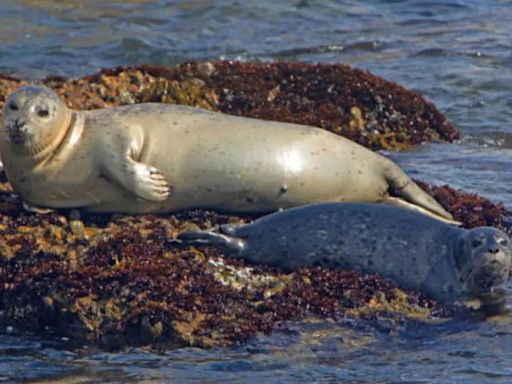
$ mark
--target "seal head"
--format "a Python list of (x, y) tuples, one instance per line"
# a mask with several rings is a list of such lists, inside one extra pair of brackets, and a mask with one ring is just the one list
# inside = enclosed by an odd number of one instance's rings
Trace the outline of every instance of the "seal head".
[(497, 287), (501, 286), (508, 280), (512, 265), (512, 252), (508, 236), (502, 231), (496, 228), (490, 227), (477, 227), (461, 234), (458, 241), (458, 251), (455, 256), (457, 267), (460, 272), (460, 280), (465, 292), (472, 296), (479, 296), (490, 293)]
[(67, 131), (62, 127), (69, 127), (72, 113), (58, 96), (50, 88), (28, 85), (20, 88), (10, 95), (3, 108), (4, 126), (4, 138), (10, 143), (12, 150), (31, 158), (36, 161), (42, 158), (57, 147)]

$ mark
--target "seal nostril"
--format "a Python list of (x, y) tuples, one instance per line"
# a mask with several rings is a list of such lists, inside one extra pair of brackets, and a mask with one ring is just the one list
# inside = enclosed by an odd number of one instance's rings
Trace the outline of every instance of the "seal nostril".
[(14, 127), (18, 132), (24, 127), (25, 123), (25, 121), (20, 119), (18, 119), (14, 121)]
[(37, 111), (37, 115), (40, 117), (48, 117), (49, 115), (49, 111), (45, 109), (44, 109)]

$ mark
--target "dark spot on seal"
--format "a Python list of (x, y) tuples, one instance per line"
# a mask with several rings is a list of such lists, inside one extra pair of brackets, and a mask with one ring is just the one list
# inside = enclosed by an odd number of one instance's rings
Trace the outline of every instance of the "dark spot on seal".
[(245, 198), (245, 201), (250, 204), (253, 204), (255, 201), (256, 200), (252, 197), (249, 196)]

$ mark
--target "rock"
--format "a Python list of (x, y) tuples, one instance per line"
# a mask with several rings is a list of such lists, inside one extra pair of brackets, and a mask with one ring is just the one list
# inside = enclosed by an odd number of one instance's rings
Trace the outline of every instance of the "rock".
[[(170, 240), (181, 230), (251, 220), (255, 216), (235, 216), (200, 210), (156, 217), (151, 215), (131, 216), (70, 213), (69, 220), (58, 211), (44, 215), (24, 211), (20, 199), (11, 189), (4, 175), (0, 176), (0, 326), (18, 331), (51, 332), (78, 342), (95, 344), (107, 349), (115, 349), (130, 345), (150, 344), (171, 347), (189, 345), (207, 347), (246, 341), (260, 333), (270, 333), (278, 322), (304, 318), (368, 318), (383, 313), (399, 318), (403, 316), (427, 318), (446, 311), (421, 295), (396, 289), (392, 284), (375, 276), (360, 276), (349, 271), (306, 268), (287, 275), (263, 266), (249, 266), (237, 261), (225, 260), (217, 249), (182, 248)], [(57, 90), (73, 108), (88, 109), (145, 101), (184, 103), (233, 114), (315, 125), (343, 134), (372, 148), (401, 147), (432, 139), (452, 140), (458, 137), (457, 131), (434, 106), (418, 95), (369, 73), (341, 65), (314, 65), (299, 63), (241, 63), (222, 61), (191, 63), (172, 68), (147, 66), (105, 69), (94, 75), (78, 79), (49, 78), (42, 81)], [(485, 225), (503, 226), (504, 206), (451, 188), (422, 185), (466, 226)], [(0, 108), (7, 95), (24, 81), (0, 75)]]

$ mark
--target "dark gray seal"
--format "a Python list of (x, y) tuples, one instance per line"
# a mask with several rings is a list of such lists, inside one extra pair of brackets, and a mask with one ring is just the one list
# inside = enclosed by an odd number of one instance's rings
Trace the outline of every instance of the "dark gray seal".
[(433, 298), (444, 302), (462, 298), (476, 298), (502, 287), (508, 279), (512, 263), (512, 257), (509, 237), (502, 231), (492, 227), (480, 227), (468, 230), (449, 225), (413, 211), (384, 205), (357, 203), (323, 203), (294, 208), (265, 216), (245, 225), (223, 225), (212, 230), (185, 232), (179, 235), (178, 240), (190, 245), (205, 244), (220, 246), (230, 257), (241, 258), (253, 263), (263, 263), (272, 265), (288, 271), (304, 266), (317, 266), (353, 270), (360, 273), (376, 274), (394, 281), (400, 286), (421, 291)]

